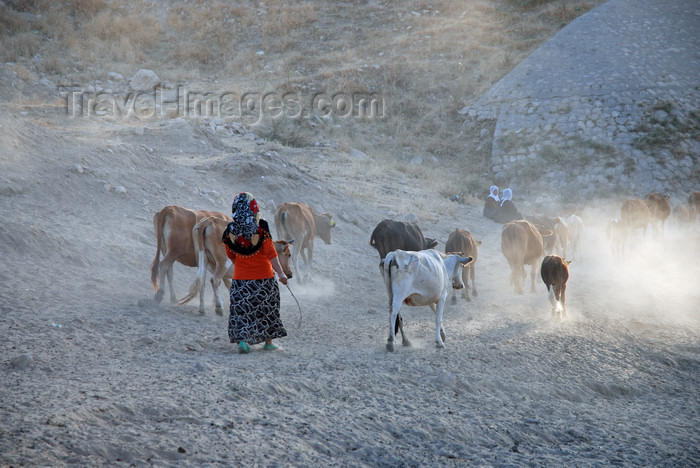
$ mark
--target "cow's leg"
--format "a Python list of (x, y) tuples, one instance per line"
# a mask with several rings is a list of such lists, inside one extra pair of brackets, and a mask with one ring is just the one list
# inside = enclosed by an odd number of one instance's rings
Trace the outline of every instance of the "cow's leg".
[(393, 300), (390, 304), (390, 335), (386, 347), (387, 351), (393, 352), (396, 339), (396, 322), (398, 318), (398, 313), (402, 303), (401, 300)]
[(566, 303), (566, 283), (565, 283), (561, 285), (560, 295), (560, 299), (559, 299), (562, 306), (562, 318), (567, 317), (566, 308), (565, 301)]
[(524, 265), (520, 264), (513, 271), (512, 277), (514, 282), (515, 292), (518, 294), (523, 294), (523, 284), (527, 276), (525, 270)]
[(307, 267), (307, 277), (310, 282), (311, 279), (312, 272), (313, 252), (313, 244), (310, 244), (307, 253), (308, 264)]
[[(473, 261), (469, 266), (469, 268), (471, 279), (472, 289), (472, 293), (473, 297), (478, 295), (477, 290), (475, 283), (475, 266)], [(465, 282), (465, 286), (466, 288), (466, 284)]]
[(162, 301), (164, 294), (165, 283), (167, 279), (169, 289), (171, 302), (177, 302), (175, 295), (173, 284), (173, 264), (176, 259), (166, 254), (160, 262), (159, 265), (159, 288), (155, 295), (154, 299), (158, 304)]
[[(471, 300), (469, 294), (469, 272), (468, 267), (466, 268), (462, 268), (462, 280), (464, 284), (464, 287), (462, 293), (463, 297), (466, 301), (470, 301)], [(454, 295), (455, 290), (454, 287), (452, 290)]]
[(446, 295), (437, 302), (437, 307), (433, 304), (429, 305), (435, 314), (436, 332), (436, 347), (441, 348), (445, 348), (444, 340), (446, 339), (445, 331), (442, 322), (443, 313)]
[[(219, 287), (221, 283), (221, 278), (214, 274), (210, 281), (214, 295), (214, 303), (215, 313), (220, 316), (224, 315), (223, 314), (223, 302), (219, 294)], [(203, 308), (199, 312), (204, 313)]]
[(404, 331), (404, 327), (403, 320), (400, 314), (397, 315), (397, 320), (396, 327), (400, 331), (402, 338), (402, 345), (407, 347), (411, 346), (411, 342), (408, 340)]
[(536, 293), (535, 281), (535, 277), (538, 269), (537, 264), (538, 266), (538, 262), (534, 262), (531, 268), (531, 291), (532, 293)]
[(302, 246), (301, 248), (301, 243), (297, 245), (296, 242), (293, 245), (293, 250), (292, 261), (294, 268), (293, 272), (298, 272), (297, 276), (300, 283), (304, 283), (304, 277), (303, 273), (299, 268), (299, 258), (301, 254)]

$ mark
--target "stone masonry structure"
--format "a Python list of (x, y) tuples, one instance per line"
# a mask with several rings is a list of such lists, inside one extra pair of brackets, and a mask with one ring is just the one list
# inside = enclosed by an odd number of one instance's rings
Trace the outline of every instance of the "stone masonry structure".
[(642, 196), (654, 190), (682, 198), (691, 190), (700, 190), (700, 3), (696, 0), (612, 0), (572, 22), (504, 77), (473, 105), (461, 111), (472, 123), (489, 121), (492, 129), (491, 168), (494, 181), (522, 193), (540, 194), (561, 191), (563, 200), (620, 195)]

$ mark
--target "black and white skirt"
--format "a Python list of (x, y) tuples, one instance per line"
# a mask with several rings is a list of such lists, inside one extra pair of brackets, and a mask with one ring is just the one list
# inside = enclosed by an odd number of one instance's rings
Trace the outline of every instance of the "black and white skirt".
[(268, 340), (288, 336), (280, 317), (280, 296), (279, 287), (274, 277), (269, 279), (253, 280), (232, 280), (230, 296), (230, 312), (228, 330), (230, 342), (235, 343), (243, 341), (249, 344), (257, 344)]

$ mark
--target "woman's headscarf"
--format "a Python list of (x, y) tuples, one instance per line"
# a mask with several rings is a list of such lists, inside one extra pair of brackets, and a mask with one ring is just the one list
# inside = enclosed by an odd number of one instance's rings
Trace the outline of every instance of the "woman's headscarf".
[(489, 197), (494, 199), (497, 202), (501, 201), (498, 195), (498, 187), (494, 185), (490, 187), (490, 192)]
[(229, 225), (227, 229), (230, 238), (239, 244), (245, 246), (256, 245), (259, 239), (258, 224), (261, 217), (257, 203), (252, 194), (247, 192), (243, 192), (236, 196), (232, 205), (232, 216), (233, 220)]
[(505, 201), (508, 200), (512, 201), (512, 190), (509, 188), (507, 188), (503, 190), (503, 195), (501, 203), (501, 207)]

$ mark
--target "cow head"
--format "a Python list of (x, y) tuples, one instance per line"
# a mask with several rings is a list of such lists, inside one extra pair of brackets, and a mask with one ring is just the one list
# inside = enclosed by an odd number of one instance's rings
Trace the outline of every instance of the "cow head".
[(317, 234), (326, 244), (331, 244), (331, 229), (337, 224), (331, 219), (332, 215), (327, 213), (326, 214), (314, 215)]
[(467, 265), (473, 261), (473, 257), (463, 257), (459, 254), (448, 254), (444, 261), (446, 269), (449, 274), (453, 289), (463, 289), (465, 286), (462, 277), (462, 269)]
[(425, 244), (424, 249), (432, 249), (436, 247), (438, 243), (437, 240), (430, 238), (425, 238)]
[(294, 240), (288, 242), (283, 240), (279, 240), (274, 242), (275, 250), (277, 251), (278, 257), (283, 270), (286, 276), (291, 279), (293, 276), (290, 266), (290, 262), (291, 252), (290, 246)]

